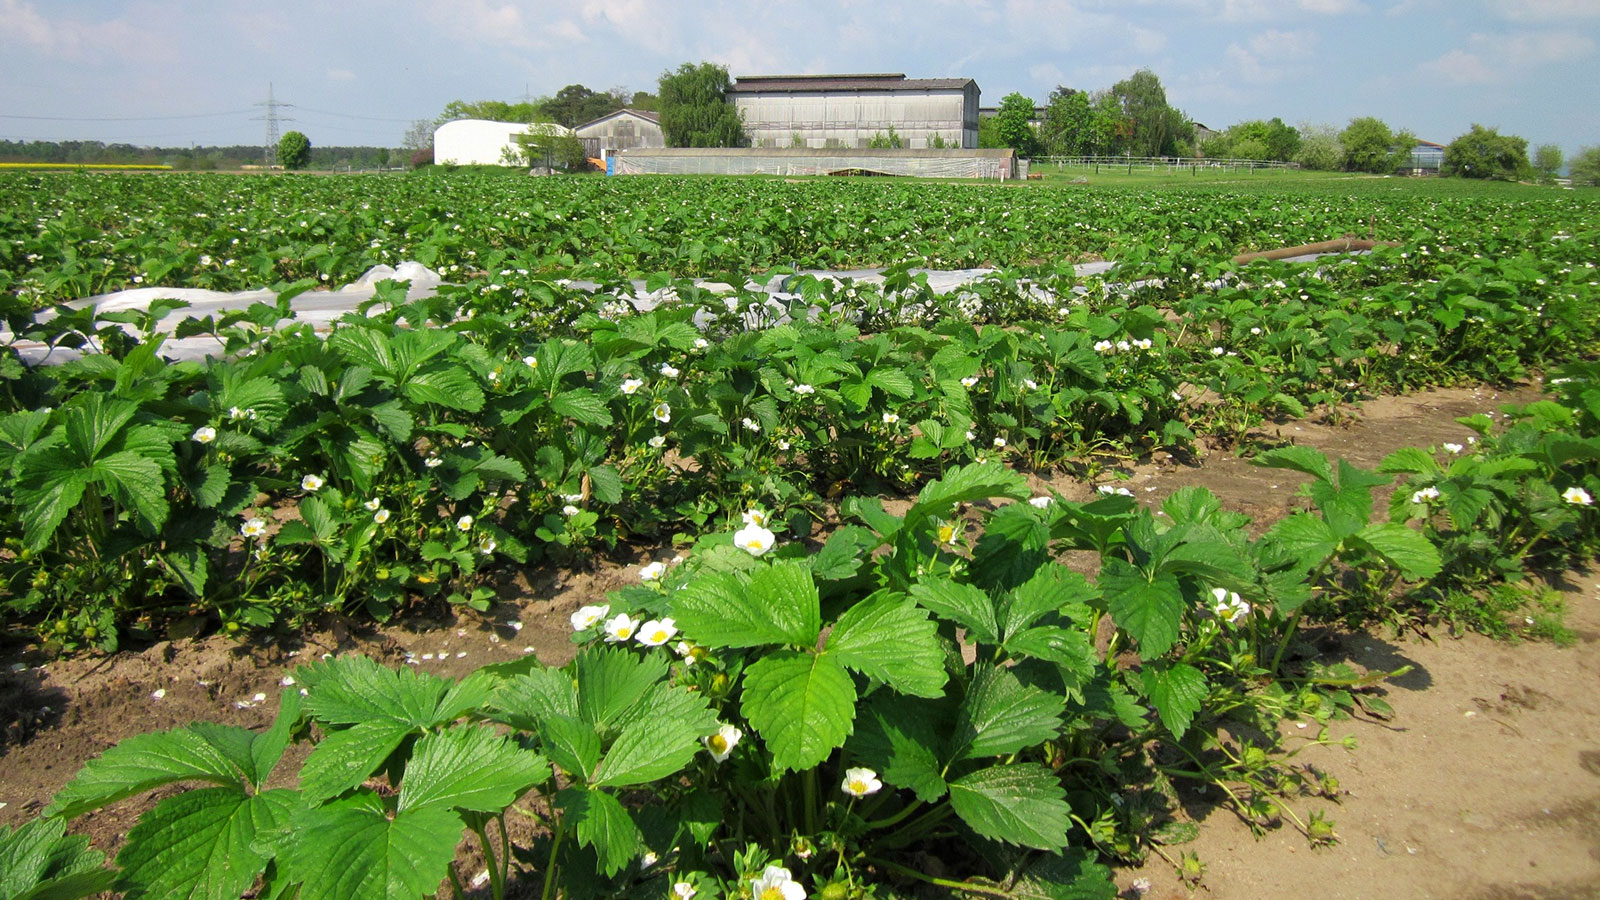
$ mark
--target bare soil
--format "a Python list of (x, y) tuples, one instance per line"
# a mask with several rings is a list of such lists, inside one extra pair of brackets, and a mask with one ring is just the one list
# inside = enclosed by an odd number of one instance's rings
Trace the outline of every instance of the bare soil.
[[(1208, 868), (1199, 895), (1246, 899), (1301, 894), (1320, 898), (1465, 898), (1469, 900), (1562, 900), (1600, 896), (1600, 572), (1573, 572), (1560, 584), (1578, 641), (1570, 648), (1431, 633), (1325, 635), (1327, 655), (1375, 670), (1413, 665), (1413, 672), (1386, 685), (1395, 714), (1390, 722), (1361, 718), (1333, 723), (1334, 735), (1355, 734), (1360, 749), (1311, 748), (1300, 759), (1337, 776), (1345, 793), (1339, 802), (1313, 802), (1335, 821), (1340, 842), (1314, 850), (1299, 833), (1284, 827), (1258, 839), (1228, 810), (1197, 794), (1184, 811), (1202, 826), (1198, 841), (1175, 850), (1196, 850)], [(591, 571), (531, 572), (518, 576), (489, 615), (307, 633), (291, 643), (241, 643), (219, 636), (187, 638), (102, 658), (48, 659), (27, 646), (0, 646), (0, 826), (28, 820), (91, 758), (125, 737), (202, 720), (260, 728), (270, 722), (282, 680), (293, 668), (332, 653), (361, 652), (393, 665), (412, 657), (423, 670), (457, 678), (484, 664), (532, 655), (556, 665), (572, 657), (568, 614), (635, 579), (639, 563), (673, 555), (662, 549), (629, 561), (600, 561)], [(1263, 444), (1293, 441), (1371, 467), (1396, 448), (1464, 441), (1472, 433), (1452, 419), (1536, 398), (1538, 392), (1462, 388), (1371, 400), (1340, 425), (1302, 421), (1267, 427), (1254, 436)], [(1108, 473), (1098, 481), (1126, 487), (1152, 505), (1184, 485), (1205, 485), (1231, 509), (1254, 516), (1256, 530), (1305, 504), (1294, 492), (1301, 479), (1292, 472), (1254, 467), (1229, 452), (1214, 450), (1183, 459), (1165, 456)], [(133, 799), (75, 824), (101, 848), (115, 853), (128, 829), (160, 796)], [(1154, 855), (1144, 867), (1117, 872), (1128, 897), (1136, 879), (1148, 879), (1153, 900), (1192, 896), (1166, 862)], [(1089, 497), (1095, 486), (1062, 478), (1035, 482), (1075, 500)], [(468, 882), (482, 865), (466, 854), (459, 862)]]

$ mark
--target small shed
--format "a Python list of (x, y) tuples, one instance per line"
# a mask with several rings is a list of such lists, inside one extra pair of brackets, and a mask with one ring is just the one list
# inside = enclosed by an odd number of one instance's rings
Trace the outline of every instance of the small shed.
[(587, 157), (600, 157), (620, 150), (665, 147), (664, 133), (657, 112), (624, 108), (575, 127), (573, 132), (583, 142)]
[(546, 132), (572, 133), (570, 129), (547, 123), (515, 123), (470, 119), (460, 119), (440, 125), (434, 132), (434, 158), (436, 163), (448, 165), (519, 165), (521, 149), (515, 137), (535, 129)]

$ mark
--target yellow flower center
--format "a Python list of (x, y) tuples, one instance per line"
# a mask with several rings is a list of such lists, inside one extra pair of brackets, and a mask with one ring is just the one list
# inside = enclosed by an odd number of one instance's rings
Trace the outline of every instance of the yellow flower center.
[(857, 779), (853, 779), (850, 783), (850, 792), (857, 795), (863, 795), (867, 793), (868, 789), (868, 784), (864, 781)]
[(785, 900), (783, 893), (779, 887), (775, 886), (769, 886), (761, 893), (760, 900)]
[(650, 637), (651, 640), (658, 643), (665, 642), (669, 636), (664, 630), (657, 629)]
[(938, 534), (940, 542), (949, 543), (953, 538), (955, 532), (953, 526), (947, 525), (941, 525), (938, 530)]
[(720, 734), (714, 734), (709, 737), (707, 741), (708, 746), (714, 753), (721, 754), (727, 752), (728, 748), (728, 743), (725, 737)]
[(625, 625), (617, 628), (616, 634), (620, 637), (625, 639), (631, 636), (632, 632), (632, 628)]

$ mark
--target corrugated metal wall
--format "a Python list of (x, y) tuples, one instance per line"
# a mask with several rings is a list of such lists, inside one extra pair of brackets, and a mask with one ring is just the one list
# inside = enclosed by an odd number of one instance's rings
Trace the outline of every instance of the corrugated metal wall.
[(975, 148), (977, 144), (977, 92), (975, 86), (967, 90), (927, 91), (745, 92), (732, 95), (753, 146), (773, 148), (867, 148), (875, 136), (887, 137), (891, 126), (906, 149), (930, 148), (937, 134), (949, 148)]

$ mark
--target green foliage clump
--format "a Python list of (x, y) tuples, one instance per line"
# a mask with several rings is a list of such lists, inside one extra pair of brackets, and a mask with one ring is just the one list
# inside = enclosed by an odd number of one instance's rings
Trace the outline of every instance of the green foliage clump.
[(1375, 117), (1361, 117), (1352, 120), (1338, 136), (1343, 152), (1341, 165), (1344, 170), (1377, 174), (1388, 174), (1398, 170), (1409, 158), (1416, 139), (1407, 132), (1393, 132), (1387, 124)]
[(1261, 160), (1291, 161), (1301, 149), (1301, 139), (1298, 130), (1276, 118), (1269, 121), (1254, 120), (1238, 123), (1202, 143), (1200, 148), (1207, 157)]
[(278, 161), (286, 170), (297, 170), (305, 168), (311, 160), (311, 144), (306, 135), (298, 131), (289, 131), (281, 137), (278, 147)]
[(1032, 99), (1014, 91), (1003, 99), (993, 119), (995, 134), (1001, 145), (1016, 150), (1018, 155), (1023, 157), (1035, 155), (1039, 148), (1038, 136), (1031, 123), (1036, 114), (1036, 108)]
[(747, 144), (742, 121), (727, 92), (732, 83), (726, 67), (708, 62), (699, 64), (684, 63), (675, 71), (664, 72), (660, 77), (658, 97), (660, 119), (667, 145), (671, 147), (738, 147)]
[(1456, 138), (1446, 147), (1440, 174), (1460, 177), (1505, 180), (1514, 180), (1528, 176), (1532, 170), (1527, 154), (1527, 140), (1516, 136), (1499, 134), (1496, 129), (1473, 124), (1468, 132)]
[(1574, 185), (1595, 187), (1600, 185), (1600, 146), (1582, 148), (1574, 157), (1570, 166), (1570, 176)]

